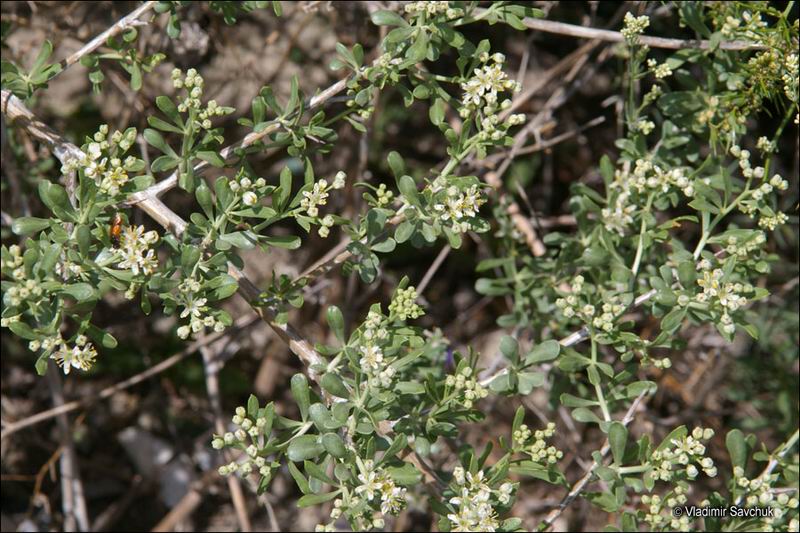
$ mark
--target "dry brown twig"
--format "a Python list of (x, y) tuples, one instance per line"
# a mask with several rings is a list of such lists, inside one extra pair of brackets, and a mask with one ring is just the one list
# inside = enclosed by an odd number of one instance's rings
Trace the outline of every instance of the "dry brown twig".
[(153, 9), (158, 2), (156, 1), (147, 1), (119, 20), (75, 52), (60, 62), (61, 70), (52, 77), (50, 81), (62, 73), (72, 65), (78, 62), (85, 56), (91, 53), (104, 44), (108, 39), (117, 35), (137, 25), (145, 24), (139, 20), (141, 16)]
[[(61, 479), (62, 507), (64, 516), (63, 527), (65, 531), (89, 531), (90, 527), (87, 507), (76, 454), (72, 437), (72, 429), (66, 414), (61, 414), (57, 418), (61, 439), (62, 452), (59, 458), (59, 466)], [(50, 360), (47, 375), (53, 401), (56, 407), (64, 404), (61, 375), (57, 366)]]
[[(624, 42), (625, 38), (620, 32), (616, 31), (573, 25), (539, 18), (526, 17), (521, 21), (527, 28), (544, 32), (581, 38), (612, 42)], [(675, 50), (691, 48), (702, 49), (709, 49), (714, 48), (710, 40), (684, 40), (643, 35), (639, 37), (640, 44), (654, 48), (671, 49)], [(748, 41), (721, 41), (718, 46), (722, 50), (761, 50), (767, 48), (763, 45), (754, 44)], [(479, 8), (474, 11), (474, 16), (481, 16), (487, 9)]]
[(257, 318), (253, 316), (245, 316), (236, 320), (233, 326), (222, 332), (215, 332), (195, 341), (181, 351), (137, 374), (103, 389), (94, 395), (90, 397), (65, 403), (57, 407), (28, 416), (18, 421), (7, 423), (3, 422), (2, 431), (2, 438), (4, 439), (21, 430), (39, 424), (59, 415), (86, 408), (111, 397), (118, 392), (125, 390), (149, 379), (165, 371), (198, 351), (200, 347), (241, 330), (256, 322)]
[[(220, 368), (209, 342), (200, 347), (203, 361), (206, 387), (209, 401), (214, 418), (216, 432), (221, 435), (225, 433), (226, 429), (221, 400), (218, 373)], [(248, 532), (252, 530), (249, 518), (240, 480), (237, 476), (227, 476), (227, 482), (239, 525), (241, 531)], [(226, 460), (229, 460), (228, 453), (224, 453)]]

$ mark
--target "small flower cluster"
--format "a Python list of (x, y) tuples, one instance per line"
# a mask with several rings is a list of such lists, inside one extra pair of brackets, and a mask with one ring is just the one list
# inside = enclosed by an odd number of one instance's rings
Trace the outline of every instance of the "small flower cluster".
[(751, 235), (744, 237), (738, 237), (734, 235), (728, 236), (724, 243), (724, 248), (727, 254), (744, 259), (755, 256), (758, 252), (762, 250), (763, 246), (767, 239), (765, 233), (761, 231), (754, 231)]
[[(473, 71), (473, 77), (461, 84), (463, 92), (462, 101), (463, 107), (460, 112), (462, 118), (467, 118), (476, 110), (483, 109), (484, 116), (488, 117), (495, 114), (498, 108), (499, 94), (508, 91), (518, 92), (522, 89), (519, 83), (508, 78), (503, 68), (505, 56), (499, 52), (494, 54), (482, 53), (479, 60), (485, 64)], [(492, 63), (488, 64), (491, 58)], [(505, 104), (507, 109), (509, 104)]]
[(454, 469), (451, 487), (457, 495), (448, 500), (451, 505), (456, 506), (455, 512), (447, 515), (451, 523), (451, 531), (470, 531), (475, 532), (496, 531), (501, 524), (495, 508), (496, 505), (509, 505), (515, 486), (509, 482), (503, 483), (498, 489), (494, 490), (486, 483), (483, 471), (479, 471), (475, 474), (466, 471), (460, 466)]
[(628, 11), (624, 18), (624, 26), (621, 32), (627, 43), (632, 45), (638, 43), (639, 37), (650, 24), (649, 16), (644, 15), (637, 17)]
[(361, 369), (368, 377), (368, 386), (389, 388), (396, 371), (385, 358), (380, 344), (388, 339), (388, 332), (384, 326), (384, 318), (381, 314), (371, 310), (364, 324), (364, 330), (361, 338), (366, 342), (360, 347), (361, 356), (359, 363)]
[[(740, 494), (739, 498), (745, 507), (772, 507), (772, 515), (763, 518), (764, 522), (761, 526), (767, 531), (776, 530), (770, 526), (776, 526), (778, 522), (782, 520), (788, 512), (796, 511), (800, 503), (795, 495), (790, 497), (790, 493), (779, 491), (773, 485), (778, 478), (777, 474), (765, 477), (759, 476), (753, 479), (746, 478), (743, 467), (737, 466), (733, 470), (734, 478), (735, 492)], [(797, 518), (793, 517), (794, 529), (790, 521), (789, 531), (797, 531)]]
[(672, 75), (673, 71), (667, 62), (659, 64), (655, 59), (649, 59), (647, 62), (648, 67), (651, 69), (654, 75), (658, 79), (663, 79)]
[(450, 2), (446, 1), (415, 1), (407, 4), (404, 7), (405, 12), (413, 16), (421, 16), (426, 19), (432, 19), (444, 15), (445, 20), (449, 20), (461, 17), (464, 13), (463, 9), (455, 7), (450, 7)]
[(194, 68), (190, 68), (184, 77), (182, 70), (176, 67), (171, 74), (174, 88), (179, 89), (185, 89), (187, 93), (186, 97), (178, 105), (178, 111), (182, 113), (193, 110), (198, 112), (194, 118), (196, 126), (207, 130), (212, 128), (211, 118), (226, 115), (233, 112), (234, 108), (219, 106), (215, 100), (210, 100), (207, 104), (206, 109), (201, 107), (201, 101), (203, 93), (204, 81), (203, 79)]
[[(775, 212), (767, 203), (768, 196), (776, 190), (783, 191), (788, 190), (788, 182), (776, 173), (768, 182), (764, 181), (761, 185), (752, 189), (747, 196), (740, 201), (738, 205), (739, 210), (752, 218), (759, 212), (759, 226), (771, 231), (789, 219), (783, 212)], [(750, 161), (750, 151), (741, 149), (738, 145), (733, 145), (730, 150), (731, 155), (739, 159), (739, 165), (743, 175), (747, 180), (756, 179), (765, 180), (765, 169), (760, 166), (752, 167)]]
[(389, 334), (386, 327), (389, 320), (397, 320), (404, 321), (410, 318), (414, 319), (425, 314), (423, 310), (415, 301), (417, 295), (414, 287), (398, 288), (389, 306), (389, 318), (383, 316), (378, 308), (373, 307), (368, 314), (361, 333), (361, 344), (358, 348), (360, 355), (359, 363), (360, 369), (367, 377), (367, 386), (386, 389), (390, 387), (396, 372), (395, 368), (391, 366), (391, 361), (386, 358), (382, 347), (389, 339)]
[(266, 180), (263, 178), (258, 178), (254, 181), (242, 171), (237, 177), (237, 179), (232, 179), (229, 185), (231, 190), (236, 194), (242, 196), (242, 201), (246, 206), (251, 207), (257, 204), (263, 191), (266, 186)]
[(50, 353), (50, 359), (55, 360), (58, 365), (62, 367), (65, 375), (69, 374), (72, 368), (86, 371), (90, 369), (96, 360), (97, 352), (93, 345), (88, 340), (86, 336), (82, 334), (77, 335), (74, 341), (74, 345), (70, 346), (58, 333), (58, 335), (40, 340), (31, 340), (28, 345), (30, 350), (36, 352), (41, 349), (45, 355)]
[[(449, 397), (454, 402), (460, 404), (467, 409), (472, 409), (474, 402), (488, 396), (488, 390), (480, 384), (477, 380), (473, 370), (470, 366), (465, 366), (461, 370), (454, 375), (448, 375), (445, 381), (445, 398)], [(454, 391), (450, 392), (451, 387)]]
[(303, 198), (301, 199), (300, 206), (306, 213), (309, 217), (316, 218), (319, 216), (319, 206), (323, 206), (327, 204), (327, 200), (329, 196), (329, 192), (334, 189), (341, 189), (345, 187), (346, 181), (346, 175), (343, 171), (339, 171), (336, 175), (331, 186), (326, 179), (321, 179), (314, 183), (311, 190), (303, 192)]
[(396, 486), (393, 480), (385, 469), (375, 467), (372, 460), (361, 461), (357, 459), (357, 465), (360, 472), (357, 477), (360, 485), (355, 488), (355, 493), (369, 502), (373, 501), (376, 496), (380, 496), (380, 509), (382, 514), (396, 515), (405, 506), (407, 489)]
[(245, 407), (238, 406), (231, 421), (237, 428), (233, 431), (226, 432), (222, 435), (214, 435), (212, 441), (212, 447), (217, 450), (227, 447), (233, 447), (244, 449), (245, 453), (241, 462), (233, 461), (226, 465), (219, 466), (218, 471), (220, 475), (227, 476), (238, 472), (241, 476), (246, 476), (256, 471), (263, 478), (271, 478), (271, 469), (273, 465), (264, 457), (260, 455), (261, 439), (268, 420), (262, 416), (254, 420), (248, 417)]
[(80, 277), (84, 272), (82, 266), (67, 259), (63, 259), (65, 261), (56, 263), (54, 268), (56, 275), (66, 280), (75, 277)]
[(178, 336), (183, 339), (188, 338), (190, 334), (202, 331), (206, 328), (212, 328), (217, 332), (224, 330), (225, 324), (212, 314), (209, 313), (209, 308), (207, 305), (207, 298), (201, 297), (197, 297), (201, 289), (201, 285), (199, 281), (192, 276), (183, 280), (178, 288), (177, 297), (179, 305), (184, 307), (180, 315), (181, 318), (189, 318), (190, 323), (179, 327), (177, 331)]
[(771, 141), (765, 136), (761, 136), (757, 141), (756, 147), (764, 154), (767, 154), (775, 152), (776, 148), (775, 142)]
[(80, 158), (74, 158), (65, 163), (61, 168), (61, 173), (69, 173), (81, 168), (86, 177), (94, 180), (102, 193), (115, 197), (130, 180), (130, 173), (141, 171), (144, 167), (144, 162), (136, 157), (128, 156), (123, 161), (121, 157), (128, 151), (135, 141), (137, 133), (135, 128), (129, 128), (124, 132), (116, 131), (109, 136), (109, 125), (103, 124), (93, 136), (91, 141), (82, 149)]
[(673, 187), (678, 189), (688, 198), (694, 197), (695, 191), (694, 182), (686, 176), (685, 171), (682, 167), (676, 167), (666, 171), (656, 164), (646, 159), (637, 159), (632, 172), (630, 168), (630, 163), (626, 161), (622, 168), (615, 172), (614, 181), (609, 185), (609, 189), (616, 192), (613, 201), (609, 202), (609, 207), (602, 208), (601, 213), (607, 230), (616, 232), (622, 236), (627, 228), (633, 221), (633, 217), (638, 205), (634, 197), (634, 192), (640, 195), (661, 192), (666, 193)]
[(644, 519), (651, 527), (654, 530), (665, 527), (668, 521), (671, 529), (675, 531), (690, 531), (690, 518), (684, 515), (679, 517), (675, 516), (671, 511), (678, 506), (686, 504), (687, 500), (687, 489), (680, 485), (676, 485), (674, 489), (663, 498), (657, 494), (653, 495), (643, 495), (641, 499), (642, 503), (648, 506)]
[(616, 297), (612, 296), (606, 299), (602, 306), (600, 314), (597, 309), (587, 298), (580, 298), (585, 295), (583, 290), (585, 281), (584, 276), (578, 275), (572, 281), (570, 294), (565, 297), (556, 299), (556, 306), (566, 318), (576, 317), (595, 328), (607, 332), (613, 331), (615, 319), (623, 312), (625, 308)]
[(723, 35), (732, 38), (741, 38), (760, 42), (762, 39), (761, 31), (767, 27), (767, 23), (762, 18), (760, 13), (753, 14), (749, 11), (743, 11), (739, 19), (729, 15), (725, 21), (722, 30)]
[(362, 356), (359, 361), (360, 368), (368, 377), (369, 385), (375, 387), (380, 386), (384, 388), (389, 388), (396, 371), (385, 361), (383, 352), (379, 345), (366, 345), (361, 348)]
[(519, 449), (530, 456), (532, 460), (545, 466), (554, 464), (563, 457), (563, 452), (552, 445), (548, 446), (546, 439), (552, 438), (555, 433), (555, 423), (549, 422), (545, 429), (531, 432), (527, 425), (523, 424), (514, 432), (512, 436), (514, 447)]
[(674, 439), (670, 442), (671, 446), (653, 452), (648, 462), (652, 469), (652, 476), (657, 480), (668, 482), (673, 480), (677, 472), (672, 470), (677, 464), (688, 479), (695, 479), (699, 473), (698, 465), (709, 477), (716, 477), (717, 471), (713, 459), (705, 456), (706, 448), (702, 441), (706, 441), (712, 438), (714, 434), (713, 429), (696, 427), (691, 434), (679, 439)]
[(655, 122), (645, 119), (639, 119), (634, 125), (634, 129), (640, 132), (644, 135), (649, 135), (655, 128)]
[(790, 101), (797, 103), (798, 101), (798, 89), (799, 81), (798, 72), (799, 68), (798, 63), (798, 53), (793, 53), (786, 56), (784, 63), (784, 72), (782, 76), (782, 80), (784, 85), (784, 90), (785, 94)]
[[(433, 208), (440, 220), (446, 223), (457, 233), (464, 233), (476, 228), (475, 220), (481, 207), (486, 201), (477, 184), (463, 189), (452, 185), (438, 190), (434, 197)], [(441, 180), (437, 179), (434, 183), (434, 191), (438, 187)]]
[(135, 276), (141, 273), (145, 275), (152, 275), (158, 268), (159, 264), (154, 249), (150, 247), (157, 243), (159, 239), (158, 233), (154, 230), (144, 232), (144, 226), (128, 226), (123, 229), (120, 241), (120, 247), (117, 252), (119, 259), (117, 266), (122, 269), (131, 271)]
[(389, 306), (390, 316), (391, 317), (404, 321), (418, 318), (424, 314), (424, 310), (416, 302), (418, 295), (415, 287), (409, 286), (408, 288), (398, 288)]
[(43, 290), (38, 281), (34, 279), (28, 279), (28, 275), (23, 264), (24, 260), (22, 255), (21, 248), (17, 245), (11, 245), (8, 249), (8, 256), (4, 253), (3, 255), (7, 257), (2, 263), (3, 273), (17, 282), (6, 290), (4, 298), (7, 298), (7, 302), (10, 306), (17, 307), (26, 301), (35, 304), (42, 299)]
[(350, 522), (356, 526), (356, 530), (381, 529), (385, 526), (384, 515), (397, 515), (406, 505), (406, 499), (407, 489), (397, 486), (387, 471), (380, 467), (376, 467), (372, 460), (363, 460), (356, 454), (356, 465), (359, 472), (357, 476), (358, 484), (353, 491), (344, 491), (344, 498), (338, 498), (334, 500), (330, 516), (331, 521), (327, 524), (320, 524), (316, 526), (315, 531), (336, 531), (335, 521), (344, 515)]
[[(399, 72), (400, 66), (403, 62), (401, 58), (393, 56), (393, 55), (387, 52), (378, 57), (376, 61), (376, 67), (380, 68), (380, 69), (385, 71), (394, 70), (395, 72)], [(355, 106), (355, 101), (351, 100), (348, 100), (348, 106), (350, 107)]]
[(724, 281), (724, 271), (719, 268), (713, 268), (710, 260), (704, 259), (698, 263), (698, 270), (702, 273), (702, 277), (696, 281), (698, 285), (703, 288), (703, 292), (696, 295), (695, 300), (700, 303), (707, 305), (713, 310), (721, 312), (720, 322), (723, 332), (731, 334), (735, 331), (735, 326), (730, 315), (749, 303), (746, 295), (752, 294), (754, 290), (753, 285), (746, 283)]

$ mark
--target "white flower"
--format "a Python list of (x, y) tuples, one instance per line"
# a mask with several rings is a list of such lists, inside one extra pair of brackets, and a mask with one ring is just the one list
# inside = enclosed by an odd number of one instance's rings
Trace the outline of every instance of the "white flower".
[(57, 364), (61, 366), (65, 374), (69, 374), (71, 369), (74, 368), (85, 371), (89, 370), (94, 363), (97, 355), (95, 348), (91, 343), (85, 342), (82, 346), (76, 345), (71, 347), (59, 337), (56, 341), (57, 347), (55, 351), (49, 357), (55, 360)]
[(335, 189), (341, 189), (345, 187), (346, 173), (342, 171), (340, 171), (335, 175), (332, 187)]
[(328, 196), (327, 187), (327, 181), (323, 179), (315, 183), (314, 184), (311, 191), (304, 191), (300, 205), (302, 209), (306, 210), (308, 216), (315, 217), (319, 214), (318, 205), (326, 205)]
[(258, 203), (258, 197), (255, 193), (251, 191), (246, 191), (248, 192), (245, 192), (242, 199), (243, 199), (243, 203), (248, 206), (252, 206)]
[(194, 294), (189, 294), (184, 305), (184, 309), (181, 313), (180, 317), (184, 318), (191, 315), (191, 316), (199, 318), (202, 314), (205, 309), (204, 307), (207, 301), (207, 298), (201, 298), (195, 299)]

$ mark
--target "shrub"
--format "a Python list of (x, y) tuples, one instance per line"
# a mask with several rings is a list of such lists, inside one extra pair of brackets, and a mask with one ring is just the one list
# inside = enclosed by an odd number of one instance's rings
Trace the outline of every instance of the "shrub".
[[(442, 531), (547, 530), (577, 496), (612, 515), (609, 530), (743, 529), (797, 530), (797, 391), (790, 392), (791, 413), (771, 450), (737, 427), (720, 423), (728, 456), (721, 465), (711, 456), (714, 428), (676, 424), (668, 432), (629, 429), (675, 364), (689, 365), (692, 336), (759, 342), (762, 354), (771, 350), (770, 327), (780, 320), (794, 341), (783, 367), (797, 369), (797, 320), (789, 315), (764, 319), (774, 288), (797, 276), (796, 259), (784, 253), (797, 244), (796, 185), (778, 174), (778, 154), (796, 139), (798, 116), (797, 9), (766, 4), (681, 2), (664, 8), (685, 29), (680, 40), (648, 37), (654, 18), (626, 12), (620, 33), (552, 24), (541, 9), (504, 2), (409, 2), (398, 10), (370, 9), (370, 20), (384, 35), (374, 52), (359, 44), (338, 44), (331, 66), (342, 80), (309, 98), (297, 77), (284, 95), (265, 84), (244, 111), (208, 98), (202, 68), (171, 69), (171, 90), (155, 98), (144, 129), (101, 126), (78, 146), (38, 121), (28, 109), (52, 80), (80, 59), (96, 92), (107, 91), (106, 71), (122, 68), (134, 93), (162, 74), (170, 53), (138, 46), (142, 20), (178, 39), (190, 2), (149, 2), (111, 28), (103, 40), (109, 52), (86, 49), (60, 63), (50, 63), (53, 46), (45, 41), (31, 68), (3, 61), (3, 111), (9, 125), (47, 145), (61, 164), (60, 171), (28, 169), (42, 205), (30, 217), (12, 203), (2, 249), (2, 326), (26, 342), (41, 375), (53, 360), (70, 379), (81, 380), (118, 342), (97, 318), (99, 304), (116, 293), (138, 303), (143, 315), (175, 315), (175, 336), (201, 342), (232, 327), (230, 300), (237, 291), (284, 340), (305, 366), (290, 382), (296, 410), (251, 395), (210, 445), (237, 451), (219, 467), (219, 475), (248, 479), (257, 493), (267, 492), (274, 477), (288, 471), (302, 494), (297, 506), (326, 506), (320, 530), (382, 528), (409, 505), (424, 509)], [(545, 232), (519, 211), (527, 186), (515, 166), (516, 196), (502, 176), (565, 95), (556, 91), (538, 116), (517, 112), (529, 98), (509, 59), (511, 52), (479, 36), (534, 29), (612, 40), (621, 70), (618, 150), (597, 160), (600, 180), (572, 182), (565, 208), (574, 218), (573, 230)], [(431, 322), (421, 323), (428, 307), (451, 304), (423, 299), (408, 277), (390, 275), (392, 258), (434, 245), (457, 249), (473, 241), (483, 241), (484, 257), (476, 266), (476, 293), (507, 302), (496, 324), (508, 332), (499, 342), (500, 366), (468, 346), (458, 349)], [(395, 183), (375, 182), (319, 162), (349, 148), (338, 138), (344, 128), (366, 138), (387, 125), (377, 102), (394, 98), (411, 110), (425, 109), (447, 157), (441, 164), (426, 165), (389, 149), (379, 159)], [(388, 306), (376, 301), (355, 321), (334, 304), (325, 306), (329, 341), (313, 344), (290, 324), (291, 310), (305, 306), (308, 286), (340, 265), (366, 285), (396, 280)], [(339, 232), (347, 237), (342, 252), (298, 277), (278, 274), (256, 284), (243, 273), (251, 252), (310, 247)], [(544, 420), (534, 425), (525, 407), (517, 407), (509, 431), (496, 440), (464, 440), (465, 429), (492, 419), (486, 397), (525, 398), (537, 391), (546, 395)], [(588, 463), (582, 478), (568, 471), (562, 446), (575, 423), (598, 428), (606, 441), (595, 450), (579, 449)], [(536, 483), (567, 488), (563, 502), (544, 517), (514, 516), (514, 500)], [(210, 2), (208, 8), (230, 25), (265, 7), (284, 17), (280, 2)], [(158, 198), (171, 188), (192, 202), (183, 219)], [(286, 154), (275, 173), (264, 165), (263, 153)], [(230, 115), (247, 134), (231, 144)], [(136, 209), (147, 212), (160, 228), (136, 221)], [(572, 419), (555, 415), (563, 405)]]

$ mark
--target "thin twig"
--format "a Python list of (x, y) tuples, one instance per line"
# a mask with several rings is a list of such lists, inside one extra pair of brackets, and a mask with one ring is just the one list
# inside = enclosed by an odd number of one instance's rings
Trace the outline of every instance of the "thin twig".
[[(253, 145), (281, 128), (280, 122), (275, 121), (258, 132), (251, 132), (240, 141), (221, 150), (220, 155), (226, 163), (233, 160), (237, 151)], [(146, 189), (133, 194), (126, 200), (125, 205), (131, 206), (136, 205), (157, 197), (177, 186), (179, 173), (175, 171), (171, 175)], [(348, 77), (338, 81), (310, 99), (306, 106), (306, 110), (311, 111), (315, 110), (346, 88)], [(195, 165), (193, 172), (198, 173), (209, 167), (209, 164), (204, 161)]]
[[(589, 329), (585, 326), (558, 341), (562, 347), (569, 347), (578, 344), (589, 337)], [(658, 292), (654, 289), (651, 290), (641, 295), (635, 299), (632, 308), (638, 307), (646, 302), (654, 296)], [(487, 386), (495, 379), (507, 373), (509, 368), (504, 368), (481, 380), (480, 383), (483, 386)]]
[(426, 272), (424, 276), (416, 288), (418, 293), (422, 294), (429, 283), (441, 265), (447, 257), (452, 249), (449, 245), (445, 245), (441, 250)]
[[(317, 368), (323, 366), (324, 360), (311, 344), (305, 339), (289, 324), (276, 322), (276, 309), (259, 304), (261, 292), (253, 282), (233, 264), (228, 263), (228, 274), (237, 281), (239, 293), (262, 320), (268, 324), (288, 346), (290, 350), (302, 361), (309, 377), (318, 382), (321, 376)], [(48, 144), (55, 154), (61, 153), (65, 158), (62, 165), (78, 148), (46, 126), (38, 122), (33, 115), (18, 98), (3, 89), (2, 94), (3, 112), (11, 123), (17, 122), (39, 140)], [(182, 218), (172, 211), (155, 196), (150, 196), (135, 204), (168, 231), (179, 237), (184, 231), (187, 224)], [(403, 458), (416, 466), (425, 476), (425, 480), (432, 481), (437, 479), (435, 474), (414, 453)], [(379, 424), (376, 434), (391, 439), (391, 429)], [(201, 498), (198, 493), (187, 505), (191, 508), (199, 504)], [(30, 124), (39, 124), (38, 135), (26, 127)]]
[[(594, 471), (601, 464), (594, 460), (581, 479), (573, 485), (571, 489), (568, 493), (562, 500), (556, 509), (551, 512), (539, 526), (536, 530), (541, 531), (549, 529), (553, 523), (563, 512), (578, 496), (584, 489), (591, 479)], [(645, 398), (647, 391), (643, 391), (633, 402), (621, 421), (625, 427), (633, 420), (636, 411)], [(604, 444), (600, 451), (600, 456), (601, 460), (607, 456), (610, 450), (610, 445), (607, 438)]]
[[(203, 359), (206, 387), (211, 408), (215, 421), (215, 430), (220, 435), (225, 433), (225, 425), (222, 408), (218, 375), (220, 369), (208, 342), (199, 348)], [(240, 480), (237, 476), (227, 476), (227, 482), (231, 495), (232, 500), (241, 531), (247, 532), (251, 531), (251, 525), (247, 510)]]
[[(625, 38), (620, 32), (580, 26), (530, 17), (525, 17), (522, 21), (527, 28), (545, 32), (571, 36), (581, 38), (613, 42), (624, 42)], [(655, 48), (672, 49), (676, 50), (690, 48), (707, 50), (715, 47), (709, 40), (685, 40), (642, 35), (638, 37), (640, 44)], [(722, 41), (716, 46), (724, 50), (764, 50), (766, 46), (746, 41)], [(474, 15), (479, 16), (487, 10), (483, 8), (474, 10)]]
[(232, 327), (222, 332), (216, 332), (194, 342), (180, 352), (133, 376), (103, 389), (98, 393), (81, 400), (72, 401), (51, 409), (26, 417), (19, 421), (10, 423), (3, 423), (2, 434), (3, 439), (20, 430), (46, 421), (54, 417), (80, 409), (87, 408), (96, 403), (111, 397), (117, 392), (127, 389), (161, 373), (172, 367), (197, 351), (200, 347), (247, 327), (256, 321), (256, 316), (239, 317)]
[[(57, 420), (61, 437), (63, 452), (59, 459), (62, 495), (62, 508), (64, 516), (63, 531), (90, 531), (90, 523), (74, 445), (72, 441), (72, 431), (66, 414), (60, 414)], [(49, 361), (48, 381), (55, 406), (63, 405), (64, 401), (60, 371), (53, 361)]]
[[(346, 249), (352, 241), (346, 237), (321, 259), (315, 263), (294, 280), (295, 284), (302, 280), (309, 281), (320, 276), (324, 275), (338, 267), (352, 257), (352, 253)], [(508, 113), (531, 98), (551, 81), (555, 79), (594, 48), (597, 43), (588, 43), (565, 58), (547, 72), (543, 77), (545, 81), (539, 81), (534, 87), (515, 98), (510, 109), (505, 112)], [(523, 216), (517, 205), (515, 214), (515, 207), (516, 203), (512, 201), (510, 211), (518, 227), (525, 227), (526, 235), (532, 235), (527, 231), (527, 227), (533, 230), (527, 218)], [(398, 214), (387, 222), (387, 226), (394, 226), (404, 220), (404, 214)], [(496, 188), (502, 185), (499, 181), (486, 174), (487, 183)], [(535, 246), (539, 255), (544, 255), (544, 247)], [(533, 237), (530, 242), (540, 242), (533, 231)]]
[[(780, 445), (776, 451), (771, 455), (770, 460), (762, 472), (756, 479), (757, 480), (762, 482), (768, 478), (777, 466), (781, 459), (787, 455), (794, 447), (797, 442), (800, 435), (800, 430), (796, 430), (792, 436), (787, 441)], [(739, 506), (744, 498), (744, 493), (737, 498), (735, 505)]]
[[(229, 262), (228, 273), (238, 282), (238, 291), (253, 308), (256, 312), (289, 346), (290, 350), (302, 360), (308, 370), (309, 376), (316, 380), (318, 376), (314, 367), (323, 361), (313, 346), (289, 325), (279, 323), (275, 320), (277, 312), (271, 307), (258, 305), (261, 292), (251, 280), (233, 264)], [(81, 153), (78, 147), (63, 138), (53, 130), (37, 120), (18, 98), (4, 89), (1, 95), (3, 113), (9, 118), (9, 122), (16, 123), (26, 129), (34, 137), (50, 146), (57, 158), (64, 164)], [(180, 238), (186, 227), (187, 223), (155, 196), (147, 196), (135, 204), (168, 231)]]
[(188, 517), (201, 503), (205, 493), (214, 483), (219, 477), (218, 473), (214, 470), (210, 470), (205, 473), (201, 479), (194, 482), (190, 489), (176, 505), (150, 530), (154, 532), (163, 532), (172, 531), (178, 523)]
[(69, 67), (107, 42), (108, 39), (136, 25), (141, 21), (137, 20), (144, 14), (151, 10), (159, 2), (155, 1), (147, 1), (138, 7), (133, 11), (118, 21), (78, 50), (60, 62), (62, 68), (50, 81), (62, 73)]

